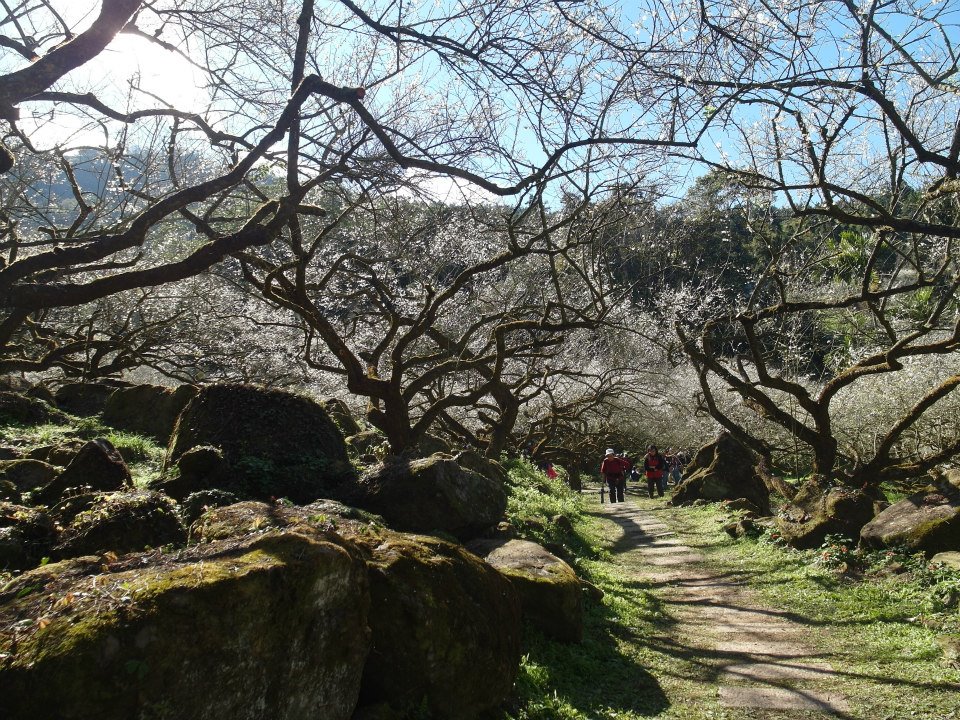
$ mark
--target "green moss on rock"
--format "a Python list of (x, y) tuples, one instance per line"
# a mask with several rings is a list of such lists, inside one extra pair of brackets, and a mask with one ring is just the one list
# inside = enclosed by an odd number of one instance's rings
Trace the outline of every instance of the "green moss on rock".
[(202, 388), (181, 414), (169, 446), (165, 466), (170, 469), (190, 448), (206, 445), (222, 450), (227, 469), (216, 486), (247, 499), (287, 498), (300, 505), (325, 496), (354, 477), (342, 435), (323, 409), (312, 400), (286, 392), (245, 385), (213, 385)]
[(10, 720), (45, 718), (112, 720), (206, 718), (256, 719), (349, 718), (355, 705), (360, 672), (368, 646), (366, 577), (362, 562), (353, 551), (334, 540), (291, 533), (274, 533), (237, 542), (213, 543), (145, 567), (138, 556), (91, 574), (81, 574), (91, 565), (65, 564), (28, 573), (0, 595), (0, 650), (8, 655), (0, 671), (0, 715)]

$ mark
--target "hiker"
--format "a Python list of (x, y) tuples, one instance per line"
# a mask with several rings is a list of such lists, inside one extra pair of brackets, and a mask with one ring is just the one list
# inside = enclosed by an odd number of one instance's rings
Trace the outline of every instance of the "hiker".
[(644, 459), (644, 470), (647, 481), (648, 491), (650, 498), (654, 497), (655, 488), (661, 498), (664, 494), (667, 470), (668, 470), (666, 460), (662, 454), (660, 454), (656, 446), (650, 445), (647, 449), (647, 453)]
[(626, 467), (622, 458), (616, 456), (613, 448), (606, 448), (605, 455), (600, 467), (600, 472), (609, 489), (611, 503), (618, 502), (624, 502), (624, 495), (626, 480)]
[(626, 481), (635, 477), (635, 470), (633, 461), (624, 453), (620, 453), (619, 456), (623, 463), (624, 483), (624, 487), (626, 487)]
[(679, 449), (678, 451), (667, 456), (668, 464), (669, 476), (674, 485), (679, 485), (682, 479), (682, 474), (684, 463), (682, 453)]

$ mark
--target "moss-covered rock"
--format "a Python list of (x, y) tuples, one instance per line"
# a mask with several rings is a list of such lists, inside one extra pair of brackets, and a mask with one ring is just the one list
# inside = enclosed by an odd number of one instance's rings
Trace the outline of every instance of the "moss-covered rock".
[(244, 385), (213, 385), (202, 388), (181, 414), (168, 449), (165, 467), (170, 468), (190, 449), (204, 444), (221, 449), (228, 468), (217, 486), (242, 498), (258, 499), (287, 498), (298, 504), (305, 504), (321, 497), (327, 497), (338, 487), (354, 478), (342, 435), (320, 406), (309, 399), (286, 392)]
[(874, 499), (860, 490), (841, 487), (825, 488), (814, 482), (809, 482), (800, 488), (794, 500), (794, 505), (785, 507), (777, 519), (777, 527), (784, 541), (792, 547), (800, 549), (813, 549), (823, 544), (827, 535), (838, 535), (848, 538), (857, 538), (861, 530), (874, 516)]
[(275, 533), (234, 541), (206, 544), (172, 556), (133, 556), (107, 566), (89, 559), (65, 562), (26, 573), (0, 592), (0, 650), (6, 659), (0, 668), (0, 715), (7, 720), (34, 720), (38, 718), (126, 720), (133, 718), (219, 720), (305, 720), (309, 718), (348, 720), (355, 707), (362, 667), (369, 645), (367, 576), (362, 560), (336, 536)]
[(0, 500), (16, 502), (19, 502), (21, 498), (21, 493), (14, 483), (5, 479), (0, 479)]
[(64, 467), (68, 466), (73, 460), (86, 443), (86, 441), (81, 439), (68, 440), (50, 448), (46, 454), (45, 461), (53, 465)]
[(97, 438), (86, 443), (61, 473), (34, 495), (35, 502), (51, 505), (59, 501), (68, 490), (84, 489), (103, 492), (116, 491), (132, 487), (131, 475), (123, 459), (112, 443), (103, 438)]
[(125, 387), (126, 383), (108, 382), (92, 382), (88, 383), (68, 383), (59, 387), (54, 394), (55, 401), (59, 408), (72, 414), (86, 417), (98, 415), (103, 412), (107, 401), (111, 394), (121, 387)]
[(692, 504), (699, 500), (714, 502), (744, 498), (758, 508), (763, 515), (770, 515), (770, 493), (764, 480), (759, 457), (728, 433), (722, 432), (717, 440), (699, 449), (687, 470), (682, 483), (675, 491), (670, 503), (678, 506)]
[(49, 423), (65, 424), (68, 420), (66, 415), (41, 400), (12, 392), (0, 391), (0, 423), (14, 423), (30, 425)]
[(163, 443), (168, 442), (180, 413), (197, 393), (197, 387), (190, 385), (182, 385), (176, 388), (148, 385), (136, 385), (130, 387), (120, 388), (109, 395), (104, 404), (102, 419), (105, 424), (131, 432), (150, 437)]
[(507, 495), (502, 483), (473, 471), (462, 468), (453, 460), (440, 455), (411, 461), (394, 461), (378, 466), (362, 477), (359, 484), (360, 494), (354, 498), (343, 498), (349, 503), (383, 516), (395, 529), (413, 532), (445, 532), (464, 540), (475, 537), (501, 520), (506, 509)]
[(939, 552), (933, 555), (931, 559), (931, 563), (938, 563), (950, 568), (957, 570), (960, 570), (960, 550), (956, 551), (949, 551)]
[(520, 662), (520, 604), (516, 591), (503, 575), (458, 545), (432, 538), (402, 534), (385, 528), (375, 517), (335, 502), (325, 501), (295, 508), (248, 501), (206, 512), (191, 528), (192, 541), (203, 543), (223, 541), (241, 533), (295, 532), (307, 535), (321, 531), (334, 532), (360, 551), (367, 561), (372, 597), (370, 620), (373, 648), (363, 674), (360, 717), (411, 717), (423, 707), (435, 719), (468, 720), (500, 705), (508, 696)]
[[(198, 446), (189, 449), (180, 456), (174, 470), (150, 482), (149, 487), (181, 501), (193, 493), (217, 489), (222, 486), (230, 487), (229, 468), (221, 450), (211, 446)], [(229, 493), (235, 497), (234, 493)]]
[(563, 642), (581, 642), (583, 635), (583, 595), (582, 584), (573, 569), (565, 562), (536, 543), (523, 540), (474, 540), (467, 545), (468, 549), (482, 557), (493, 567), (505, 575), (516, 589), (520, 598), (524, 618), (548, 636)]
[(481, 455), (475, 451), (469, 450), (459, 452), (453, 457), (454, 461), (463, 468), (471, 470), (505, 485), (509, 482), (509, 476), (505, 468), (497, 462)]
[(150, 491), (137, 491), (101, 494), (88, 507), (74, 515), (68, 526), (62, 532), (52, 552), (56, 558), (66, 558), (108, 552), (121, 554), (170, 545), (180, 545), (186, 542), (186, 531), (175, 503), (164, 495)]
[(954, 491), (945, 492), (939, 488), (931, 487), (891, 505), (863, 527), (859, 538), (868, 547), (879, 548), (905, 546), (915, 552), (935, 553), (960, 550), (960, 492)]
[(381, 447), (386, 447), (387, 439), (380, 431), (374, 430), (367, 430), (348, 436), (345, 442), (350, 451), (361, 457), (372, 457), (377, 449)]
[(238, 498), (234, 495), (226, 491), (215, 489), (209, 489), (190, 493), (180, 504), (180, 515), (184, 523), (188, 528), (206, 512), (212, 509), (237, 504)]
[(325, 500), (303, 506), (290, 506), (253, 501), (246, 501), (209, 509), (190, 527), (191, 542), (209, 542), (278, 529), (289, 530), (310, 534), (318, 529), (325, 531), (336, 530), (346, 537), (351, 537), (368, 532), (374, 534), (386, 531), (380, 518), (337, 502)]
[(327, 414), (340, 430), (343, 436), (347, 437), (355, 435), (361, 432), (362, 428), (352, 415), (346, 403), (338, 398), (327, 398), (319, 401), (320, 406), (324, 409)]
[(11, 481), (21, 493), (45, 486), (53, 480), (58, 474), (59, 470), (49, 463), (32, 459), (22, 459), (0, 462), (0, 478)]
[(50, 515), (44, 511), (7, 502), (0, 502), (0, 570), (23, 570), (36, 566), (42, 558), (48, 556), (56, 537), (56, 528)]
[(374, 644), (364, 670), (360, 698), (361, 708), (388, 705), (401, 717), (411, 717), (422, 708), (435, 720), (472, 720), (498, 707), (509, 696), (519, 667), (520, 653), (521, 610), (516, 591), (503, 575), (460, 546), (432, 538), (387, 533), (383, 536), (359, 535), (353, 541), (367, 544), (372, 603), (370, 621)]
[(424, 458), (429, 457), (435, 454), (441, 454), (452, 455), (453, 453), (451, 446), (446, 440), (438, 436), (426, 433), (417, 441), (415, 445), (407, 450), (407, 455), (411, 457), (419, 457)]

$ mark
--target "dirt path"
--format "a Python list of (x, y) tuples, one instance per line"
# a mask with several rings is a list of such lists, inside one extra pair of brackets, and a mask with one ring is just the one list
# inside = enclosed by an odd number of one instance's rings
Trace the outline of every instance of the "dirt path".
[(718, 684), (717, 695), (721, 707), (743, 709), (743, 717), (755, 718), (782, 717), (800, 712), (804, 717), (851, 717), (848, 702), (839, 689), (843, 679), (834, 673), (838, 660), (804, 643), (811, 630), (789, 618), (788, 613), (761, 606), (743, 583), (711, 570), (700, 553), (688, 546), (659, 517), (655, 507), (642, 507), (651, 503), (628, 498), (627, 502), (601, 505), (607, 515), (622, 528), (624, 535), (618, 543), (618, 551), (637, 578), (655, 584), (658, 592), (673, 608), (675, 624), (667, 641), (682, 644), (688, 653), (711, 661)]

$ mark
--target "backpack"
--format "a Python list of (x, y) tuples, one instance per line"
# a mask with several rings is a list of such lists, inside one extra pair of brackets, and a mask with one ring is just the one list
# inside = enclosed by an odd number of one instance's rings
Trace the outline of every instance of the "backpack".
[(636, 468), (634, 467), (635, 468), (631, 468), (630, 473), (629, 475), (631, 480), (636, 481), (638, 480), (640, 476)]

